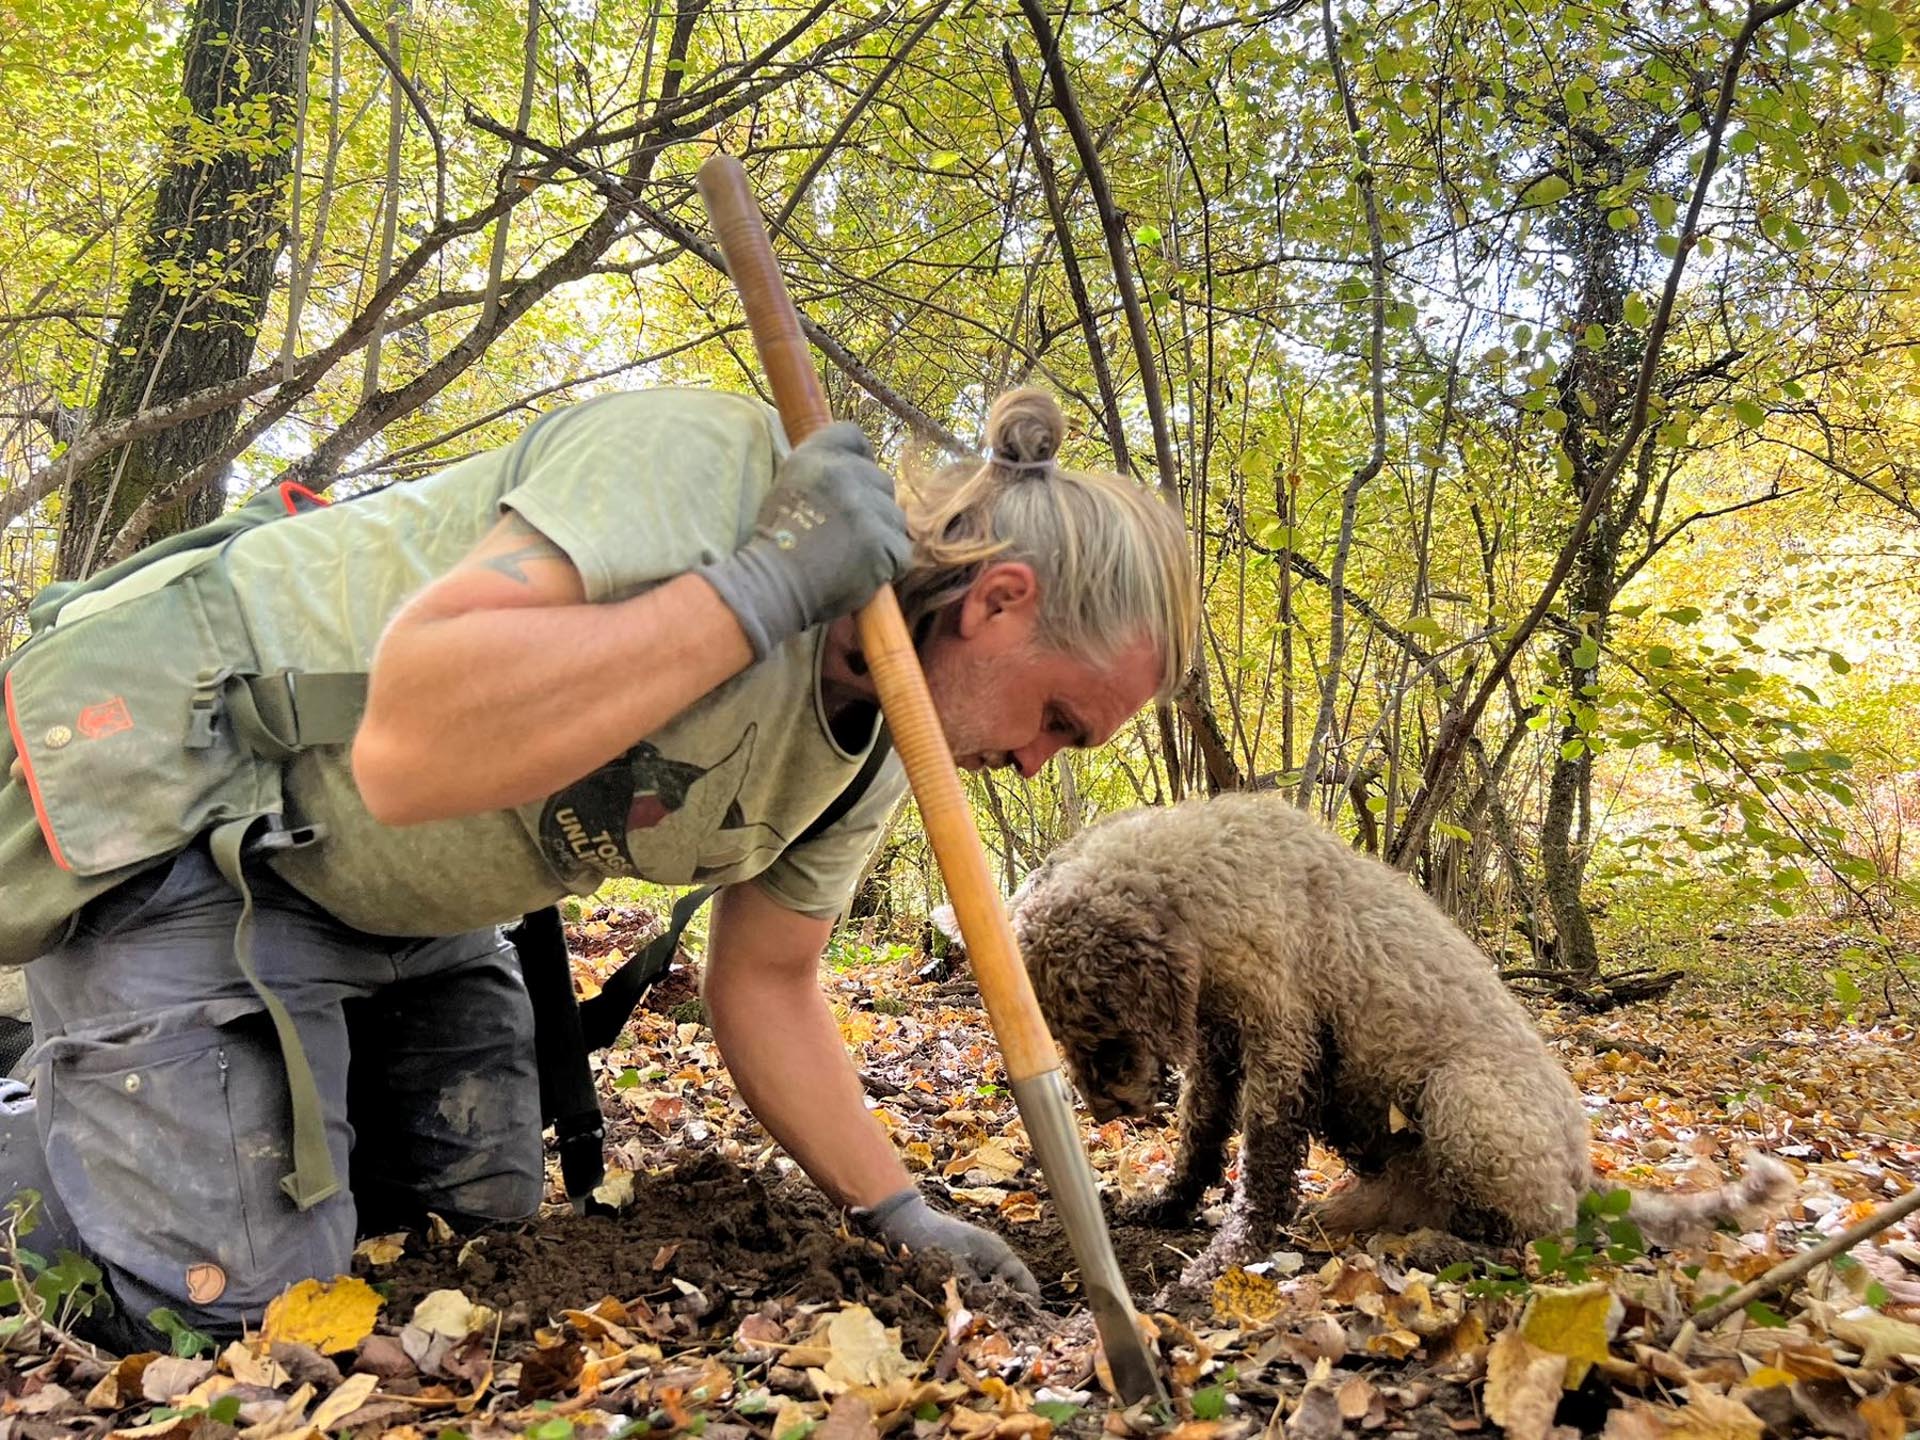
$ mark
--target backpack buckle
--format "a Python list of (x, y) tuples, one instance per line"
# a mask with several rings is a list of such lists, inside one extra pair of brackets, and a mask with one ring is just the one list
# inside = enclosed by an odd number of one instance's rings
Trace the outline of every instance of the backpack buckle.
[(188, 725), (183, 747), (190, 749), (210, 749), (216, 742), (216, 723), (224, 711), (224, 686), (233, 673), (231, 666), (217, 669), (204, 669), (198, 672), (189, 704)]
[(327, 828), (322, 824), (288, 826), (280, 815), (263, 816), (258, 833), (250, 837), (244, 851), (244, 858), (250, 861), (282, 853), (306, 848), (326, 838)]

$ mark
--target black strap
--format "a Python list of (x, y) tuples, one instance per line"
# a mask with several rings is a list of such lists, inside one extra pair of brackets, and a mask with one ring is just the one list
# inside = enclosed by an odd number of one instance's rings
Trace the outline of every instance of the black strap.
[(566, 1194), (581, 1203), (604, 1178), (602, 1117), (587, 1061), (588, 1050), (582, 1034), (580, 1010), (573, 990), (563, 925), (557, 907), (530, 913), (505, 933), (517, 950), (534, 1015), (537, 1065), (543, 1119), (554, 1126)]

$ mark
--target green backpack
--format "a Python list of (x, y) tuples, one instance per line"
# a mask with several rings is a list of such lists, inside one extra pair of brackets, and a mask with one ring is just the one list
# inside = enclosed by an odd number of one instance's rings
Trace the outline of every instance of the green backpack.
[(86, 903), (206, 836), (215, 862), (244, 898), (235, 957), (273, 1022), (289, 1070), (294, 1116), (294, 1170), (282, 1185), (303, 1210), (338, 1190), (312, 1075), (285, 1007), (259, 982), (250, 958), (251, 900), (241, 863), (260, 854), (313, 842), (317, 832), (287, 827), (282, 817), (281, 771), (284, 761), (307, 748), (351, 740), (365, 697), (365, 674), (260, 671), (245, 625), (219, 567), (225, 548), (239, 533), (328, 503), (300, 485), (282, 482), (207, 525), (168, 538), (86, 580), (48, 585), (29, 605), (29, 638), (0, 662), (7, 724), (0, 744), (0, 965), (25, 965), (61, 943)]

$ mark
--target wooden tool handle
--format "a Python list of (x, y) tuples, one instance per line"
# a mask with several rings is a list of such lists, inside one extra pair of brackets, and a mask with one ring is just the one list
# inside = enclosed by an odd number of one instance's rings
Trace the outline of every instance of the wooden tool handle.
[[(891, 587), (880, 590), (857, 616), (862, 651), (875, 682), (894, 745), (901, 758), (949, 892), (968, 955), (1011, 1080), (1025, 1080), (1058, 1068), (1057, 1054), (1016, 945), (922, 671)], [(730, 275), (742, 301), (754, 343), (790, 441), (797, 443), (832, 418), (743, 168), (733, 157), (717, 153), (699, 168), (698, 185)]]

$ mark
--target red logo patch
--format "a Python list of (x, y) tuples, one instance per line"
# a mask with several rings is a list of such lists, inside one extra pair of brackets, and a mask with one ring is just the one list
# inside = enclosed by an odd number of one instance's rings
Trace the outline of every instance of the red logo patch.
[(132, 729), (133, 722), (123, 697), (116, 696), (110, 699), (84, 708), (77, 718), (77, 727), (84, 738), (94, 740)]

